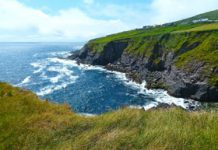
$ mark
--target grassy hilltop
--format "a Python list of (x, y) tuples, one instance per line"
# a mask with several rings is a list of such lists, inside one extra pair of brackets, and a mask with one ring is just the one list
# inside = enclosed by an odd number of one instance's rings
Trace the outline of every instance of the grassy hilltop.
[[(218, 82), (218, 74), (213, 72), (218, 66), (218, 10), (214, 11), (198, 15), (190, 18), (175, 22), (156, 26), (146, 26), (142, 28), (110, 35), (104, 37), (91, 40), (87, 43), (87, 47), (94, 53), (102, 53), (105, 47), (111, 42), (127, 42), (128, 44), (127, 48), (124, 51), (130, 55), (148, 58), (153, 55), (153, 51), (155, 46), (159, 45), (165, 54), (166, 53), (173, 52), (176, 57), (173, 65), (180, 69), (186, 70), (188, 72), (193, 72), (194, 68), (189, 64), (195, 64), (199, 62), (206, 65), (202, 75), (209, 77), (209, 84), (214, 87)], [(162, 57), (159, 57), (152, 61), (157, 64), (161, 61)]]
[(123, 32), (115, 34), (110, 35), (92, 40), (91, 39), (90, 43), (101, 44), (116, 40), (125, 40), (141, 38), (148, 36), (159, 35), (167, 34), (172, 33), (170, 34), (181, 32), (200, 31), (211, 31), (218, 30), (218, 10), (217, 10), (205, 13), (186, 19), (180, 21), (169, 23), (161, 25), (151, 26), (146, 26), (142, 28)]
[(218, 112), (187, 112), (178, 108), (151, 110), (146, 112), (142, 110), (130, 109), (126, 108), (117, 111), (94, 117), (88, 117), (80, 116), (72, 112), (67, 105), (59, 105), (40, 100), (36, 95), (29, 91), (23, 90), (19, 88), (15, 88), (5, 83), (0, 83), (0, 149), (72, 149), (76, 150), (87, 149), (168, 149), (203, 149), (208, 150), (217, 149), (218, 145)]

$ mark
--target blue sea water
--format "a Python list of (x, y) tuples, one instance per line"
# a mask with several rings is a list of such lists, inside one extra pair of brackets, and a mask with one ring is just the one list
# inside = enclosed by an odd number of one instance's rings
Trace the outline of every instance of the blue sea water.
[(65, 59), (71, 52), (79, 48), (84, 44), (81, 43), (0, 43), (0, 81), (8, 82), (16, 86), (28, 89), (34, 92), (40, 97), (56, 103), (66, 103), (70, 105), (73, 111), (78, 113), (93, 114), (99, 114), (126, 106), (140, 106), (145, 108), (156, 105), (156, 104), (161, 102), (179, 105), (183, 107), (187, 107), (183, 99), (174, 98), (168, 95), (165, 91), (159, 90), (148, 90), (144, 88), (145, 83), (140, 85), (126, 79), (125, 74), (106, 70), (101, 67), (97, 67), (85, 65), (77, 65), (74, 61)]

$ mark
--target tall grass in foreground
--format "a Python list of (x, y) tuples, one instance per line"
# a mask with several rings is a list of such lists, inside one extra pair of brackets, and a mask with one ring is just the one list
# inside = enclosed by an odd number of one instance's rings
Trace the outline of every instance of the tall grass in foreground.
[(145, 112), (143, 110), (127, 109), (123, 109), (98, 116), (89, 118), (80, 116), (73, 113), (67, 105), (57, 105), (44, 101), (39, 100), (36, 95), (28, 91), (22, 90), (18, 88), (14, 88), (4, 83), (0, 83), (0, 149), (71, 149), (75, 150), (92, 149), (103, 149), (101, 150), (113, 149), (185, 149), (183, 150), (192, 149), (204, 150), (218, 149), (218, 112), (186, 112), (183, 110), (177, 108), (152, 110)]

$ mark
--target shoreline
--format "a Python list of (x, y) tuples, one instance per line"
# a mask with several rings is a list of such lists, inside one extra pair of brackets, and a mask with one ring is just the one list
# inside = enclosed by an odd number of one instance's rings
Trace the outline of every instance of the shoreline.
[[(127, 84), (132, 87), (135, 88), (141, 92), (141, 94), (149, 94), (153, 96), (156, 94), (162, 94), (160, 98), (156, 98), (156, 101), (147, 105), (141, 106), (129, 106), (131, 109), (131, 107), (136, 108), (147, 110), (154, 108), (158, 108), (159, 104), (161, 108), (166, 107), (166, 108), (174, 106), (182, 108), (188, 111), (194, 111), (198, 110), (201, 106), (201, 102), (194, 100), (190, 99), (180, 98), (170, 95), (166, 90), (158, 88), (154, 89), (155, 88), (147, 88), (146, 85), (147, 84), (146, 81), (142, 80), (134, 80), (134, 78), (131, 78), (131, 73), (127, 73), (126, 71), (118, 70), (110, 68), (107, 67), (109, 66), (92, 65), (78, 62), (78, 61), (67, 58), (61, 58), (74, 63), (71, 63), (75, 66), (85, 70), (99, 70), (114, 74), (120, 77), (117, 77), (125, 83), (123, 84)], [(164, 98), (168, 98), (168, 100), (163, 100)]]

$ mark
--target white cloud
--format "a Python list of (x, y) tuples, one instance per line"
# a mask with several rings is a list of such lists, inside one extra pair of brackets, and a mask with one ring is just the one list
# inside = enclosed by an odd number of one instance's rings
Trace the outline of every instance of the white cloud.
[(196, 15), (202, 13), (213, 10), (218, 9), (218, 0), (153, 0), (153, 1), (151, 4), (151, 8), (150, 15), (152, 16), (150, 19), (150, 23), (161, 24), (161, 23), (165, 23), (171, 21), (175, 21)]
[[(142, 26), (146, 24), (144, 23), (147, 23), (147, 18), (149, 18), (149, 16), (147, 14), (148, 9), (147, 5), (141, 5), (137, 4), (131, 5), (121, 5), (109, 4), (103, 7), (100, 5), (96, 8), (94, 9), (92, 8), (89, 10), (91, 14), (92, 14), (95, 16), (101, 16), (111, 18), (119, 19), (121, 20), (131, 28), (137, 28)], [(96, 11), (97, 10), (99, 11)]]
[[(49, 15), (39, 10), (33, 9), (23, 5), (15, 0), (6, 1), (4, 0), (0, 0), (0, 21), (1, 19), (0, 28), (0, 41), (10, 40), (11, 41), (78, 41), (87, 40), (91, 38), (111, 33), (114, 33), (122, 30), (129, 29), (121, 20), (117, 19), (104, 20), (96, 19), (91, 18), (82, 11), (80, 9), (74, 8), (69, 9), (60, 11), (58, 15), (54, 16)], [(5, 38), (7, 34), (7, 38), (11, 38), (9, 39)]]
[[(87, 6), (85, 12), (78, 8), (74, 8), (59, 11), (56, 15), (50, 15), (40, 10), (34, 9), (26, 6), (16, 0), (0, 0), (0, 41), (81, 41), (88, 40), (92, 38), (112, 33), (128, 30), (132, 28), (142, 27), (143, 25), (164, 23), (181, 19), (195, 15), (204, 12), (217, 9), (218, 7), (218, 1), (216, 0), (154, 0), (149, 3), (136, 3), (129, 5), (117, 5), (96, 3), (95, 5)], [(88, 4), (92, 4), (95, 0), (83, 0), (84, 3)], [(98, 19), (103, 18), (105, 19)]]

